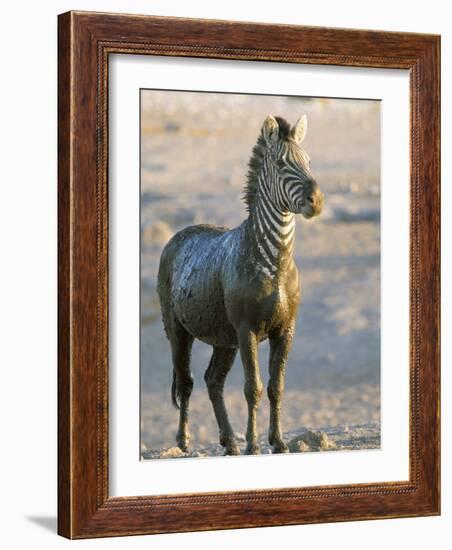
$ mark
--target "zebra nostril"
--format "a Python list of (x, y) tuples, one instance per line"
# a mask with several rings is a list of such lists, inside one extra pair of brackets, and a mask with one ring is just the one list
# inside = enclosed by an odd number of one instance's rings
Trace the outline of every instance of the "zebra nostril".
[(312, 195), (307, 197), (307, 201), (311, 204), (314, 204), (314, 199)]

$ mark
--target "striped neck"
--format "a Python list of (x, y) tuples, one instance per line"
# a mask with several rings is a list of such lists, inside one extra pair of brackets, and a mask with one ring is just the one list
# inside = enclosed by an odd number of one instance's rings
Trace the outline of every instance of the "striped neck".
[(281, 211), (274, 206), (267, 194), (267, 189), (265, 184), (261, 186), (248, 219), (249, 234), (252, 245), (252, 250), (255, 257), (257, 267), (266, 275), (272, 277), (277, 277), (285, 272), (293, 260), (293, 248), (295, 232), (295, 217), (293, 213)]

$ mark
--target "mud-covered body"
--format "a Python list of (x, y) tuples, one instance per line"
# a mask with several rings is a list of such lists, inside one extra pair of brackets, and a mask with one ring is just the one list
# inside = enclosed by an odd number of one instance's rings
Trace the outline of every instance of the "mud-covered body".
[(162, 314), (165, 328), (173, 323), (172, 315), (195, 338), (213, 346), (231, 348), (238, 348), (237, 330), (245, 321), (256, 334), (259, 342), (267, 339), (272, 330), (278, 327), (290, 326), (296, 315), (300, 296), (299, 274), (294, 262), (276, 278), (267, 277), (253, 259), (254, 255), (247, 238), (247, 225), (245, 221), (241, 226), (232, 230), (208, 225), (191, 226), (177, 233), (168, 243), (162, 253), (159, 274), (159, 293), (162, 304)]

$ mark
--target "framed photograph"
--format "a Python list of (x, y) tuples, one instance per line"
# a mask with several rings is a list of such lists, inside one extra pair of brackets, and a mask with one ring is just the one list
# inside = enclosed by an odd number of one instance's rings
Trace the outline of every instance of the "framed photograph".
[(58, 346), (58, 531), (67, 538), (81, 538), (433, 515), (440, 514), (440, 341), (440, 205), (439, 36), (427, 35), (70, 11), (59, 16), (58, 115), (59, 301)]

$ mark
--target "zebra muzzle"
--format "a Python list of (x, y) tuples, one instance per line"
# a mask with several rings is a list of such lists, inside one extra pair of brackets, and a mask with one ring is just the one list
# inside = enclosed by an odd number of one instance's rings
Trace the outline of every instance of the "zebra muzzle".
[(324, 195), (320, 190), (316, 189), (316, 190), (309, 194), (306, 198), (303, 205), (302, 204), (301, 212), (305, 218), (311, 218), (318, 215), (322, 212), (324, 203)]

